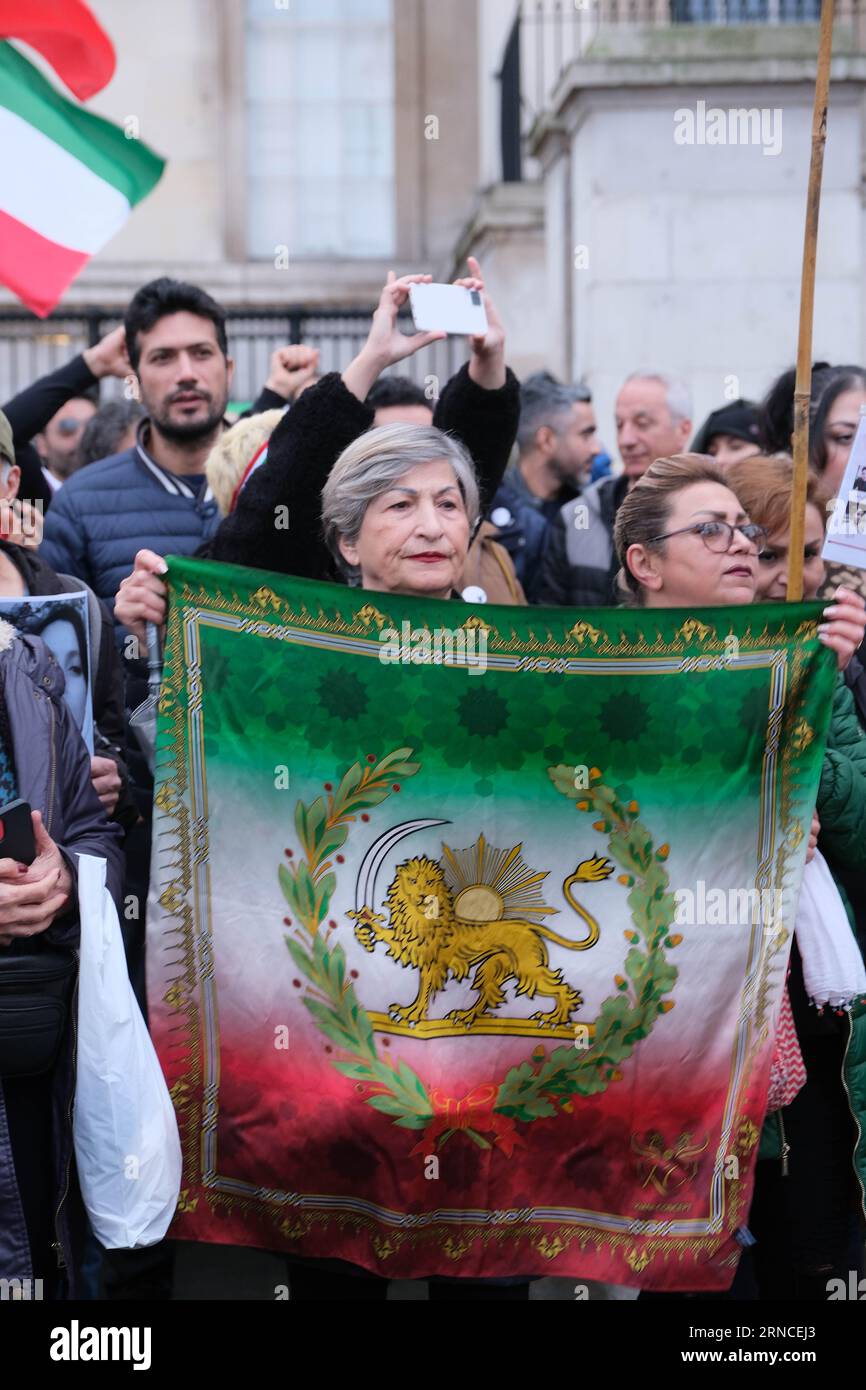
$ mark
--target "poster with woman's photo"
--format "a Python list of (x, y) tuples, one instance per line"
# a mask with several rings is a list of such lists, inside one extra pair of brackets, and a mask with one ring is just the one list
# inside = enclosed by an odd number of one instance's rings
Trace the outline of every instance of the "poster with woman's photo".
[(66, 703), (92, 757), (93, 751), (93, 721), (91, 687), (91, 658), (89, 637), (88, 598), (86, 591), (76, 591), (50, 596), (15, 598), (0, 598), (0, 618), (12, 624), (18, 631), (40, 637), (52, 653), (64, 676)]
[(830, 515), (823, 555), (824, 560), (839, 562), (858, 568), (866, 568), (866, 415), (861, 407), (860, 418), (841, 486)]

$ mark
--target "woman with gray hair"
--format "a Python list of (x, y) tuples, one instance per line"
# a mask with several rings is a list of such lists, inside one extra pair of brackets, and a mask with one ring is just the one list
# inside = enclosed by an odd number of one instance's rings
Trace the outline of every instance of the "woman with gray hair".
[[(392, 276), (383, 290), (366, 345), (342, 375), (330, 374), (306, 391), (277, 426), (260, 458), (252, 460), (232, 511), (205, 552), (210, 558), (318, 579), (340, 579), (368, 590), (436, 599), (456, 598), (471, 538), (480, 514), (481, 490), (490, 499), (502, 478), (516, 432), (519, 408), (518, 384), (504, 363), (504, 333), (493, 305), (485, 295), (489, 332), (484, 338), (471, 340), (472, 358), (446, 386), (437, 402), (433, 427), (397, 424), (371, 429), (374, 413), (366, 398), (381, 372), (442, 334), (403, 335), (396, 322), (412, 284), (431, 277), (413, 276), (397, 280)], [(327, 1299), (378, 1301), (385, 1298), (389, 1280), (338, 1261), (289, 1258), (291, 1297), (296, 1301)], [(121, 586), (116, 603), (116, 618), (133, 631), (145, 621), (164, 622), (165, 602), (159, 558), (147, 552), (136, 558), (136, 571)], [(432, 1282), (430, 1298), (527, 1300), (527, 1281), (483, 1283), (460, 1279)], [(461, 284), (482, 291), (482, 280), (475, 274)]]
[[(503, 327), (474, 260), (470, 260), (471, 276), (456, 283), (483, 293), (489, 326), (486, 336), (470, 339), (471, 358), (444, 387), (436, 402), (433, 428), (400, 425), (371, 430), (374, 413), (366, 398), (382, 372), (444, 336), (441, 332), (405, 335), (397, 323), (412, 284), (431, 280), (429, 276), (388, 277), (364, 347), (342, 374), (329, 373), (302, 395), (277, 426), (257, 466), (247, 474), (232, 511), (199, 554), (211, 559), (314, 579), (356, 582), (366, 588), (436, 597), (454, 595), (481, 507), (491, 500), (504, 474), (516, 433), (519, 414), (519, 383), (505, 365)], [(164, 561), (144, 550), (117, 594), (116, 618), (141, 637), (147, 620), (161, 625), (165, 617)]]
[(336, 463), (322, 492), (322, 520), (326, 544), (349, 581), (369, 589), (439, 598), (454, 596), (465, 564), (471, 534), (479, 515), (479, 491), (471, 459), (459, 442), (435, 428), (400, 424), (372, 430), (345, 449)]

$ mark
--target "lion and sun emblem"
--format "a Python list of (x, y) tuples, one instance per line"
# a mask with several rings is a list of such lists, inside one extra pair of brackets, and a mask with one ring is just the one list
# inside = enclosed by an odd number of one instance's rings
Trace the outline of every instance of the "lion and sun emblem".
[[(369, 953), (381, 948), (404, 969), (417, 972), (417, 990), (411, 1002), (390, 1004), (387, 1015), (370, 1015), (391, 1031), (440, 1035), (471, 1030), (489, 1032), (526, 1031), (527, 1020), (504, 1020), (499, 1012), (506, 999), (506, 985), (513, 983), (516, 995), (549, 1002), (549, 1007), (532, 1014), (530, 1026), (542, 1031), (570, 1029), (583, 998), (550, 963), (549, 943), (571, 951), (588, 950), (599, 940), (600, 925), (571, 892), (575, 885), (606, 881), (614, 867), (599, 855), (582, 861), (561, 886), (566, 900), (582, 922), (582, 935), (576, 938), (553, 931), (542, 919), (559, 911), (544, 900), (541, 889), (548, 872), (534, 872), (522, 858), (522, 843), (503, 851), (490, 846), (482, 833), (471, 847), (456, 851), (443, 843), (441, 859), (417, 854), (398, 864), (384, 899), (387, 912), (375, 911), (377, 871), (402, 837), (447, 821), (414, 821), (389, 829), (369, 850), (358, 873), (355, 910), (346, 914), (354, 922), (356, 939)], [(443, 1019), (431, 1019), (431, 1007), (449, 982), (468, 980), (475, 997), (467, 1008), (454, 1009)]]

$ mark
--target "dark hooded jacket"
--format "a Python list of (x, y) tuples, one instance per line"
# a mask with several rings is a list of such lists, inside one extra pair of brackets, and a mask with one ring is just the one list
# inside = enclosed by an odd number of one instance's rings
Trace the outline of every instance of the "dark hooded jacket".
[[(118, 906), (122, 895), (121, 828), (107, 820), (91, 783), (89, 755), (63, 700), (63, 674), (40, 639), (17, 634), (7, 623), (0, 623), (0, 693), (7, 710), (18, 795), (41, 813), (46, 830), (65, 857), (73, 882), (77, 883), (77, 853), (99, 856), (107, 861), (106, 882)], [(71, 1027), (52, 1079), (52, 1156), (56, 1247), (63, 1291), (74, 1295), (74, 1231), (81, 1211), (74, 1165), (71, 1120), (74, 1091), (74, 1053)], [(0, 1278), (33, 1278), (33, 1272), (24, 1215), (17, 1185), (0, 1081)], [(81, 925), (74, 891), (69, 909), (41, 935), (27, 939), (27, 949), (38, 950), (41, 945), (77, 949)]]
[(541, 579), (531, 594), (533, 601), (544, 605), (578, 607), (607, 607), (618, 603), (615, 582), (618, 567), (613, 540), (616, 513), (627, 492), (628, 478), (623, 474), (615, 477), (605, 477), (585, 489), (579, 498), (566, 504), (549, 526), (541, 559)]

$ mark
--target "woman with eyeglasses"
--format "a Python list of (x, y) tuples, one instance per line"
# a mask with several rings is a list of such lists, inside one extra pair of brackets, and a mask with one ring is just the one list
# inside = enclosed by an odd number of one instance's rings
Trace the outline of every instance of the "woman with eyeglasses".
[[(860, 1079), (866, 1067), (866, 1008), (858, 1001), (840, 1016), (828, 1009), (820, 1018), (806, 996), (802, 959), (794, 944), (788, 988), (795, 1032), (807, 1078), (795, 1095), (768, 1118), (762, 1139), (753, 1202), (747, 1225), (756, 1239), (751, 1261), (744, 1260), (730, 1297), (757, 1297), (802, 1300), (827, 1299), (829, 1281), (857, 1268), (857, 1187), (866, 1185), (866, 1099)], [(754, 508), (744, 480), (746, 463), (733, 464), (723, 472), (707, 456), (689, 455), (655, 461), (624, 501), (616, 519), (615, 545), (622, 568), (619, 582), (632, 604), (649, 607), (713, 606), (785, 598), (784, 586), (766, 556), (776, 557), (788, 540), (780, 531), (780, 508)], [(866, 743), (857, 724), (850, 692), (839, 680), (818, 799), (822, 846), (860, 873), (866, 866)], [(862, 640), (866, 617), (861, 599), (839, 589), (819, 631), (822, 642), (836, 652), (839, 669), (844, 670)], [(808, 597), (814, 597), (823, 576), (807, 552)], [(753, 468), (768, 469), (774, 460), (752, 460)], [(820, 519), (807, 512), (807, 533), (809, 525)], [(813, 822), (810, 856), (818, 828)]]
[[(620, 565), (619, 586), (625, 602), (644, 607), (714, 606), (752, 602), (757, 596), (759, 550), (767, 541), (766, 529), (751, 518), (728, 482), (732, 466), (722, 471), (709, 456), (687, 454), (656, 460), (623, 501), (616, 518), (614, 541)], [(840, 588), (823, 615), (830, 620), (819, 627), (820, 641), (836, 652), (840, 671), (845, 669), (864, 637), (866, 606), (860, 597)]]
[[(793, 461), (789, 455), (781, 454), (769, 458), (757, 456), (739, 461), (726, 472), (726, 478), (751, 517), (764, 526), (768, 534), (759, 551), (756, 596), (757, 601), (785, 601), (787, 591), (790, 544), (789, 514), (793, 477)], [(827, 567), (822, 558), (828, 498), (823, 479), (810, 470), (807, 483), (803, 548), (803, 597), (808, 600), (819, 597), (825, 589)], [(832, 864), (854, 909), (857, 929), (866, 942), (866, 882), (861, 871), (846, 870), (842, 865)], [(845, 667), (844, 680), (853, 697), (855, 711), (861, 730), (866, 730), (866, 671), (862, 663), (862, 652), (858, 652)], [(859, 744), (863, 735), (853, 725), (852, 738)]]

